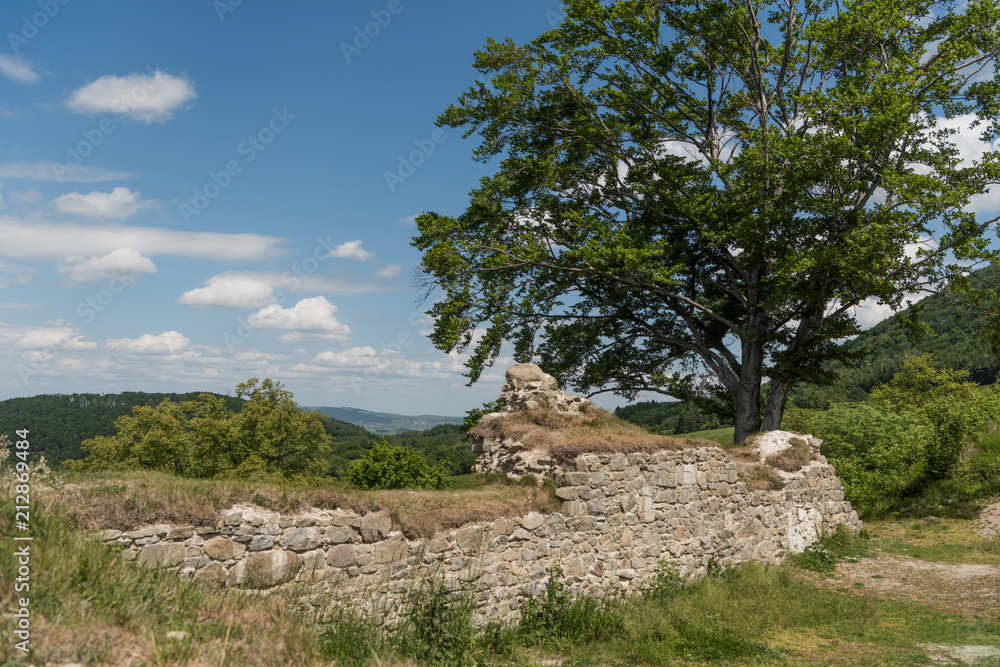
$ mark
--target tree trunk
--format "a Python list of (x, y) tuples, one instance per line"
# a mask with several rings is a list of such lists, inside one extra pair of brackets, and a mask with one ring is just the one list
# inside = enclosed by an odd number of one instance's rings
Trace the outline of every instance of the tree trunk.
[(762, 431), (780, 430), (781, 422), (786, 403), (792, 384), (791, 380), (777, 380), (772, 378), (771, 383), (772, 390), (767, 403), (765, 410), (762, 426)]
[(744, 361), (734, 398), (735, 416), (734, 442), (739, 443), (761, 430), (761, 377), (759, 373), (757, 364), (747, 363), (748, 356), (753, 362), (753, 355), (748, 355), (744, 355)]

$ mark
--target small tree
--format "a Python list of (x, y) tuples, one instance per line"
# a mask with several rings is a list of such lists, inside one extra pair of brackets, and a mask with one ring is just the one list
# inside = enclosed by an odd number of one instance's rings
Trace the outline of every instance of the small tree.
[(346, 481), (360, 489), (388, 489), (417, 488), (438, 489), (443, 488), (447, 473), (442, 465), (431, 467), (424, 456), (410, 448), (393, 445), (386, 437), (373, 444), (363, 459), (350, 465), (345, 476)]

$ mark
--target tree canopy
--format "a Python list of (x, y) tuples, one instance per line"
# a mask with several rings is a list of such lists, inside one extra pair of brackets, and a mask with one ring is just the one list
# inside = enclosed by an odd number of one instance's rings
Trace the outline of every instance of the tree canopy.
[(291, 393), (275, 380), (253, 378), (237, 386), (236, 396), (243, 401), (240, 411), (234, 412), (223, 399), (208, 393), (201, 394), (198, 400), (176, 403), (166, 398), (157, 406), (140, 405), (133, 407), (132, 414), (119, 417), (115, 422), (117, 432), (111, 436), (98, 436), (84, 441), (81, 446), (91, 454), (86, 458), (72, 463), (76, 469), (87, 470), (154, 469), (185, 476), (219, 478), (276, 477), (287, 479), (316, 477), (326, 472), (331, 439), (325, 430), (323, 414), (300, 410)]
[[(670, 395), (734, 418), (737, 438), (778, 427), (790, 387), (833, 379), (826, 362), (861, 354), (834, 343), (859, 332), (855, 308), (869, 300), (900, 308), (907, 296), (922, 290), (961, 289), (967, 269), (996, 256), (989, 243), (994, 222), (969, 209), (969, 200), (1000, 180), (1000, 158), (986, 144), (978, 156), (959, 153), (955, 134), (972, 126), (985, 143), (998, 138), (1000, 87), (995, 78), (1000, 40), (1000, 2), (971, 0), (966, 4), (920, 0), (795, 1), (717, 0), (567, 0), (564, 24), (525, 45), (490, 40), (476, 55), (475, 66), (488, 80), (478, 82), (439, 117), (439, 123), (480, 136), (473, 158), (498, 167), (473, 190), (469, 205), (458, 218), (428, 212), (417, 218), (424, 288), (428, 297), (441, 289), (429, 312), (436, 320), (431, 339), (441, 350), (471, 350), (468, 375), (473, 383), (509, 341), (518, 360), (536, 359), (562, 382), (592, 394), (610, 390), (631, 399), (641, 390)], [(760, 391), (763, 378), (771, 379), (767, 397)]]

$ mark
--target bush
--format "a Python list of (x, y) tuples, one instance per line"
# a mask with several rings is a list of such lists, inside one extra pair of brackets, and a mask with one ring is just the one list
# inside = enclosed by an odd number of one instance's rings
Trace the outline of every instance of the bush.
[(882, 410), (867, 404), (842, 403), (832, 405), (827, 412), (818, 414), (814, 419), (814, 433), (824, 440), (823, 451), (834, 466), (844, 485), (846, 497), (863, 513), (891, 504), (901, 496), (906, 487), (918, 479), (921, 473), (925, 448), (932, 435), (929, 424), (917, 416), (907, 413), (899, 414)]
[(415, 488), (436, 489), (443, 489), (447, 472), (442, 464), (432, 468), (428, 463), (426, 457), (410, 448), (393, 445), (386, 437), (372, 445), (363, 460), (350, 464), (344, 477), (347, 482), (362, 490)]

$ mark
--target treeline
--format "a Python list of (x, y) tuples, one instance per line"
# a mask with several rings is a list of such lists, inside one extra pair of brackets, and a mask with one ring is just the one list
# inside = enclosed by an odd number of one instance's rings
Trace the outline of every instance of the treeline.
[(731, 424), (722, 422), (717, 414), (704, 411), (686, 402), (668, 402), (646, 401), (631, 405), (615, 408), (615, 415), (622, 419), (643, 427), (652, 433), (663, 435), (671, 435), (716, 428)]
[[(85, 440), (100, 437), (110, 438), (117, 434), (116, 419), (133, 416), (134, 407), (147, 408), (154, 411), (166, 400), (176, 405), (197, 403), (204, 395), (222, 403), (222, 407), (234, 415), (241, 412), (247, 402), (242, 398), (206, 392), (168, 393), (125, 392), (116, 394), (92, 394), (44, 395), (0, 401), (0, 433), (11, 435), (17, 430), (26, 428), (31, 432), (32, 454), (43, 454), (50, 465), (57, 467), (68, 461), (83, 459), (91, 453), (80, 446)], [(388, 441), (394, 445), (407, 447), (424, 456), (432, 467), (441, 467), (450, 475), (466, 474), (475, 460), (466, 436), (457, 425), (440, 425), (425, 431), (412, 431), (387, 437)], [(325, 474), (339, 478), (344, 475), (350, 462), (360, 461), (380, 437), (354, 424), (322, 416), (322, 429), (328, 437), (329, 450), (319, 452), (317, 456), (325, 462)]]

